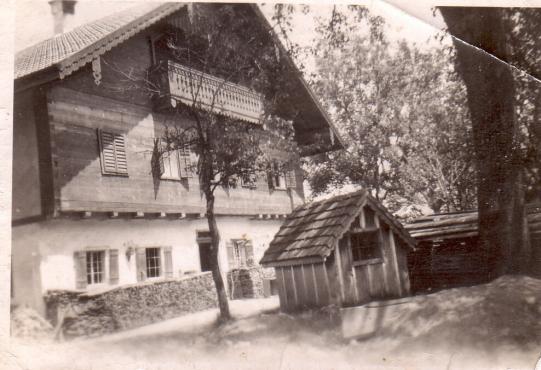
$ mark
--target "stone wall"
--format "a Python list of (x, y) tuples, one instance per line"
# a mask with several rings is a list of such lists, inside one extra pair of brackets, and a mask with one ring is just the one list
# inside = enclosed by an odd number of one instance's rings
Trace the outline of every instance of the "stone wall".
[(229, 290), (229, 295), (231, 299), (256, 298), (260, 298), (264, 297), (264, 285), (263, 281), (266, 279), (274, 279), (274, 269), (265, 269), (256, 265), (255, 267), (248, 267), (236, 269), (229, 271), (227, 275)]
[[(217, 307), (217, 296), (210, 271), (192, 276), (123, 286), (100, 293), (82, 293), (70, 291), (49, 291), (45, 296), (47, 319), (56, 325), (59, 313), (69, 312), (64, 327), (64, 334), (69, 337), (99, 335), (120, 330), (128, 329), (179, 316), (188, 313)], [(66, 311), (70, 305), (72, 309)]]

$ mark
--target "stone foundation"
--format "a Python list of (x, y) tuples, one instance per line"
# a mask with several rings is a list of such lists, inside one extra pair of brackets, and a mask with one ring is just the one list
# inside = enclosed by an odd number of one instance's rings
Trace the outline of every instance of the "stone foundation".
[(210, 272), (206, 272), (194, 276), (150, 282), (118, 287), (101, 293), (85, 293), (69, 291), (48, 291), (44, 298), (46, 305), (46, 316), (49, 321), (56, 325), (59, 313), (64, 311), (71, 305), (73, 310), (69, 310), (73, 315), (65, 320), (64, 329), (65, 335), (69, 337), (98, 335), (136, 327), (168, 319), (189, 313), (217, 307), (217, 297), (212, 277)]

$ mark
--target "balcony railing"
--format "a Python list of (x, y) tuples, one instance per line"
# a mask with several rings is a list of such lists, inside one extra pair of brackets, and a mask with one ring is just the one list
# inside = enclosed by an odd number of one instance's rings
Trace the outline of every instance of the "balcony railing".
[(194, 69), (186, 67), (172, 61), (167, 61), (167, 80), (165, 81), (165, 75), (161, 75), (162, 88), (165, 95), (170, 97), (170, 104), (174, 107), (179, 102), (189, 105), (195, 104), (196, 107), (234, 118), (256, 123), (259, 123), (263, 112), (263, 105), (262, 96), (255, 91), (239, 85)]

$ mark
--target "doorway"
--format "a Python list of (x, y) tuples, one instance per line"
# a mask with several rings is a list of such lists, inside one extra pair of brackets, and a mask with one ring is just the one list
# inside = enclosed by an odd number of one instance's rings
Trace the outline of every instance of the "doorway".
[(197, 231), (197, 236), (196, 240), (199, 247), (199, 253), (201, 269), (202, 272), (211, 271), (211, 255), (210, 251), (211, 247), (211, 240), (209, 231)]

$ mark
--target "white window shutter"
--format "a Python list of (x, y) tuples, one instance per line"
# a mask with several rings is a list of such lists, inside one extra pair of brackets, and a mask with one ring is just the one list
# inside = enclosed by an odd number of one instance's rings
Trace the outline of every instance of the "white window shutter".
[(253, 245), (251, 240), (246, 240), (244, 244), (245, 245), (245, 249), (247, 266), (253, 266), (255, 265), (254, 254)]
[(145, 281), (147, 276), (146, 261), (146, 252), (145, 248), (136, 248), (136, 267), (137, 281), (140, 282)]
[(74, 260), (76, 280), (76, 289), (85, 289), (87, 285), (87, 270), (86, 251), (78, 251), (74, 253)]
[(118, 249), (113, 249), (109, 250), (109, 284), (114, 285), (118, 284), (119, 280), (119, 266)]
[(172, 247), (165, 247), (163, 248), (164, 254), (164, 277), (167, 278), (171, 278), (173, 277), (172, 256)]

